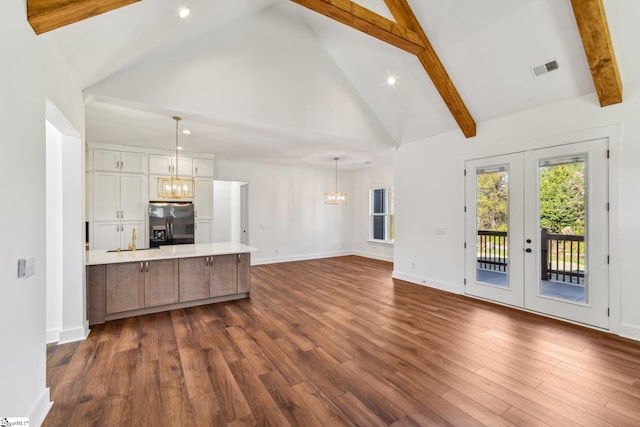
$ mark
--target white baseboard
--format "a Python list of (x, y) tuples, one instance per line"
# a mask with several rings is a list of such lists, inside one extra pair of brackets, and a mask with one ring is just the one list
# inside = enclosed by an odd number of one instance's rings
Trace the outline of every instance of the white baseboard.
[(291, 262), (334, 257), (351, 255), (354, 253), (351, 251), (340, 251), (338, 252), (322, 253), (299, 255), (268, 258), (254, 259), (252, 256), (252, 265), (258, 265), (278, 263)]
[(619, 335), (623, 337), (635, 340), (640, 340), (640, 327), (624, 323), (621, 323), (620, 326)]
[(51, 343), (55, 343), (60, 341), (60, 329), (48, 329), (46, 332), (46, 342), (47, 344)]
[(87, 320), (84, 325), (84, 326), (71, 329), (64, 330), (60, 330), (58, 344), (64, 344), (72, 342), (84, 340), (88, 335), (90, 331)]
[(353, 251), (352, 254), (355, 255), (364, 257), (372, 259), (375, 259), (383, 261), (392, 262), (394, 261), (393, 256), (394, 255), (389, 255), (379, 254), (362, 251)]
[(400, 272), (394, 270), (392, 276), (394, 278), (425, 286), (449, 292), (457, 294), (463, 294), (464, 290), (463, 286), (434, 280), (406, 273)]
[(44, 421), (47, 415), (53, 404), (50, 400), (50, 388), (45, 388), (41, 393), (39, 397), (34, 404), (28, 414), (29, 422), (30, 426), (40, 426)]

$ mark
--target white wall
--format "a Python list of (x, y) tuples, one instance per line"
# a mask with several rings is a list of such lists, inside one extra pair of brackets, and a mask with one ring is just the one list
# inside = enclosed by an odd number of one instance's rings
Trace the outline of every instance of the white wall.
[(215, 180), (213, 187), (214, 200), (213, 221), (213, 242), (226, 242), (231, 241), (231, 217), (231, 182), (225, 181), (221, 181)]
[[(261, 250), (252, 254), (252, 262), (255, 264), (317, 258), (350, 254), (352, 245), (350, 227), (352, 205), (336, 206), (324, 205), (323, 193), (334, 188), (334, 172), (330, 169), (315, 169), (254, 162), (243, 162), (216, 158), (215, 176), (216, 180), (249, 182), (249, 244)], [(340, 190), (351, 192), (351, 172), (341, 172)]]
[(47, 120), (46, 125), (46, 269), (47, 273), (46, 282), (46, 311), (47, 315), (46, 336), (46, 342), (58, 342), (62, 327), (63, 264), (63, 253), (62, 246), (63, 238), (62, 225), (63, 217), (62, 162), (62, 134)]
[(369, 207), (369, 193), (370, 189), (379, 188), (388, 188), (394, 186), (393, 177), (393, 163), (388, 163), (353, 172), (351, 185), (352, 189), (349, 195), (352, 214), (351, 218), (352, 250), (357, 255), (388, 261), (393, 261), (393, 245), (377, 243), (368, 241), (370, 236)]
[[(48, 36), (36, 36), (27, 23), (26, 8), (23, 2), (12, 1), (5, 4), (0, 19), (0, 94), (0, 131), (2, 135), (1, 148), (5, 161), (0, 169), (0, 180), (17, 184), (6, 188), (3, 197), (6, 202), (0, 218), (0, 222), (10, 225), (3, 230), (3, 243), (0, 248), (0, 297), (3, 321), (0, 327), (0, 341), (4, 345), (0, 356), (0, 415), (5, 416), (27, 416), (35, 427), (40, 424), (49, 408), (49, 392), (46, 386), (46, 305), (45, 301), (46, 269), (45, 245), (46, 227), (46, 180), (45, 111), (46, 97), (52, 100), (78, 129), (84, 129), (82, 94), (73, 83), (59, 53)], [(35, 275), (26, 279), (17, 279), (17, 259), (35, 256)], [(19, 205), (12, 210), (8, 202)]]

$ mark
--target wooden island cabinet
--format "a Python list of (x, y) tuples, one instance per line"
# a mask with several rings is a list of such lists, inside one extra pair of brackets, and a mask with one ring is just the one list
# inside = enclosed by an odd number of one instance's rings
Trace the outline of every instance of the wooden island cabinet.
[[(198, 245), (181, 245), (177, 248), (130, 252), (108, 253), (93, 251), (87, 262), (87, 312), (90, 326), (110, 320), (144, 314), (249, 297), (251, 286), (250, 252), (255, 249), (244, 245), (234, 244), (230, 246), (223, 244), (202, 244)], [(212, 253), (212, 255), (196, 256), (201, 253)], [(238, 253), (226, 253), (234, 248)], [(188, 247), (196, 247), (191, 252)]]

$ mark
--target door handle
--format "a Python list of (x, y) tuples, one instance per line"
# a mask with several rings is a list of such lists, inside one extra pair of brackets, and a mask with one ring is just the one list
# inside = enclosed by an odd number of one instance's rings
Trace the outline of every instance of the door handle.
[(530, 253), (532, 252), (532, 249), (531, 248), (527, 248), (526, 247), (525, 252)]

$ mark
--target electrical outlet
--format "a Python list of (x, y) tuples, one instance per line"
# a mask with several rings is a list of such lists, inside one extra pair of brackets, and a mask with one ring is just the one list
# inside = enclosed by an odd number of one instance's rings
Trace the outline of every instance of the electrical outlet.
[(279, 249), (278, 248), (274, 248), (276, 249), (274, 250), (276, 254), (279, 253)]
[(415, 262), (412, 262), (411, 264), (411, 268), (414, 269), (415, 269)]

